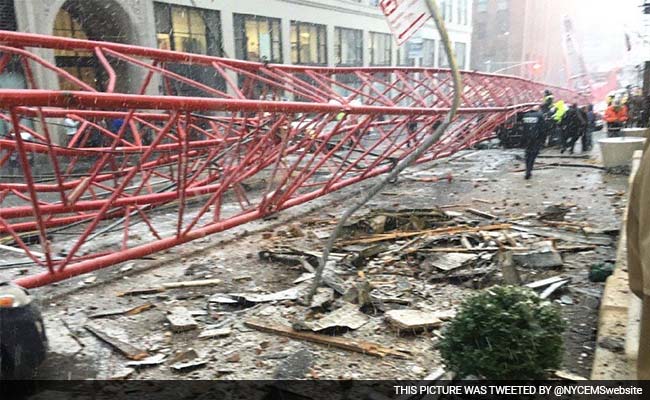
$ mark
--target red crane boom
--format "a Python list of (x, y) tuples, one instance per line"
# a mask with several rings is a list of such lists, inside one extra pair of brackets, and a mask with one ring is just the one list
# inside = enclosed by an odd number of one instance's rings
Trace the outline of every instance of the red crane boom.
[[(157, 252), (287, 209), (389, 171), (395, 163), (409, 154), (449, 108), (452, 86), (448, 69), (392, 67), (317, 67), (265, 64), (118, 44), (0, 31), (0, 74), (10, 63), (20, 63), (28, 84), (28, 89), (0, 89), (0, 119), (9, 128), (0, 142), (0, 241), (23, 253), (34, 266), (28, 275), (15, 281), (23, 287), (37, 287)], [(519, 78), (464, 71), (461, 110), (451, 127), (419, 162), (425, 162), (447, 156), (492, 137), (495, 127), (517, 111), (524, 110), (540, 102), (542, 90), (550, 88), (561, 98), (578, 100), (576, 93)], [(106, 89), (101, 92), (39, 56), (42, 48), (92, 52), (107, 76)], [(43, 69), (73, 90), (54, 89), (36, 79), (36, 68)], [(63, 117), (76, 122), (76, 129), (66, 142), (58, 134)], [(191, 66), (208, 72), (209, 82), (178, 66)]]

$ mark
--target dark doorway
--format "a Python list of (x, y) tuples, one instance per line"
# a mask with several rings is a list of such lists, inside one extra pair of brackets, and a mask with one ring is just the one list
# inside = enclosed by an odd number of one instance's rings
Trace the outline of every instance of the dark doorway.
[[(128, 42), (131, 36), (131, 32), (128, 26), (128, 15), (113, 1), (75, 0), (68, 0), (60, 9), (55, 20), (53, 34), (57, 36), (77, 39), (119, 42)], [(100, 91), (105, 91), (108, 78), (108, 74), (92, 51), (55, 50), (55, 59), (56, 65), (90, 86)], [(78, 86), (63, 78), (59, 78), (60, 88), (64, 90), (79, 90)], [(108, 58), (111, 65), (119, 75), (125, 68), (124, 63)], [(120, 85), (128, 84), (128, 82), (122, 82), (118, 79), (118, 90), (122, 91)]]

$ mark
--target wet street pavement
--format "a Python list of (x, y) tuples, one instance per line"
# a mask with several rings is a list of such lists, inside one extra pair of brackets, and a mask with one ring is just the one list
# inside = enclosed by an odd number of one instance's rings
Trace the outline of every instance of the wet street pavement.
[[(255, 222), (155, 255), (154, 260), (133, 261), (34, 291), (42, 301), (51, 354), (37, 375), (43, 379), (115, 378), (127, 376), (131, 379), (272, 379), (287, 358), (296, 354), (305, 354), (307, 369), (297, 372), (303, 377), (326, 379), (422, 378), (442, 365), (436, 346), (437, 332), (414, 335), (398, 335), (386, 326), (381, 314), (368, 314), (368, 323), (358, 329), (344, 333), (344, 337), (410, 349), (411, 356), (404, 360), (388, 357), (381, 359), (256, 331), (242, 324), (251, 317), (272, 321), (292, 321), (306, 310), (291, 299), (241, 308), (217, 308), (208, 299), (216, 293), (275, 292), (296, 286), (292, 283), (301, 276), (301, 269), (280, 263), (260, 260), (257, 253), (268, 246), (282, 244), (319, 252), (332, 224), (358, 191), (370, 183), (365, 183), (279, 214), (276, 219)], [(619, 225), (625, 198), (626, 176), (605, 174), (601, 169), (544, 165), (558, 162), (598, 164), (597, 148), (589, 159), (540, 158), (531, 181), (524, 181), (522, 151), (491, 149), (458, 153), (451, 158), (415, 167), (373, 199), (359, 215), (376, 208), (400, 209), (442, 206), (451, 211), (461, 211), (469, 207), (493, 214), (504, 221), (532, 218), (547, 206), (561, 203), (571, 206), (565, 221), (588, 225), (596, 229), (615, 230)], [(587, 277), (589, 265), (615, 258), (615, 248), (606, 246), (589, 251), (565, 254), (560, 273), (571, 277), (571, 283), (560, 294), (571, 298), (571, 304), (557, 302), (570, 326), (565, 336), (567, 350), (564, 369), (588, 378), (593, 354), (598, 307), (598, 296), (604, 284), (590, 282)], [(380, 278), (411, 294), (420, 293), (414, 307), (436, 310), (452, 310), (476, 288), (447, 282), (429, 283), (398, 275)], [(87, 324), (164, 360), (148, 367), (129, 365), (130, 361), (85, 329)], [(119, 293), (136, 288), (150, 288), (169, 282), (216, 278), (223, 283), (207, 287), (169, 290), (159, 293), (120, 297)], [(169, 326), (168, 313), (179, 307), (187, 309), (198, 324), (198, 328), (178, 333)], [(169, 368), (191, 349), (204, 364), (182, 372)], [(92, 314), (140, 306), (148, 303), (151, 308), (138, 314), (91, 318)], [(198, 335), (208, 329), (226, 329), (221, 336), (203, 340)], [(293, 225), (304, 233), (304, 237), (292, 237), (288, 232)], [(542, 153), (547, 157), (560, 156), (552, 149)], [(313, 220), (330, 222), (314, 226)], [(450, 173), (454, 177), (450, 183), (445, 179)]]

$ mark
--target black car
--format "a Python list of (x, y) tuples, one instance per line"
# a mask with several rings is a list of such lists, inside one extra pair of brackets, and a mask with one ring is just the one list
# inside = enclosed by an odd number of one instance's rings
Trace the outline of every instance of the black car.
[(45, 360), (47, 349), (47, 339), (41, 314), (26, 290), (18, 286), (5, 282), (0, 282), (0, 376), (4, 379), (27, 379), (32, 378), (38, 366)]
[(496, 128), (496, 133), (501, 145), (505, 148), (519, 148), (523, 146), (522, 140), (523, 138), (523, 124), (522, 120), (525, 113), (521, 112), (518, 112)]

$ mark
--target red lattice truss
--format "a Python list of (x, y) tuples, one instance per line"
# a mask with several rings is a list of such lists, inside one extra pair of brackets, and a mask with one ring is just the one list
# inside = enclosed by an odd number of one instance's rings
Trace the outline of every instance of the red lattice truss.
[[(410, 154), (449, 109), (452, 93), (451, 75), (448, 69), (392, 67), (348, 67), (334, 68), (264, 64), (103, 42), (96, 42), (0, 31), (0, 72), (19, 62), (29, 89), (0, 89), (0, 123), (5, 125), (5, 135), (0, 138), (0, 238), (37, 267), (16, 282), (26, 287), (35, 287), (147, 255), (272, 214), (390, 171), (398, 161)], [(417, 161), (425, 162), (447, 156), (492, 137), (495, 128), (513, 114), (538, 103), (548, 86), (515, 77), (463, 72), (462, 106), (457, 118), (438, 143)], [(37, 48), (91, 52), (107, 77), (102, 93), (37, 55), (43, 52)], [(49, 90), (34, 78), (38, 67), (75, 90)], [(64, 117), (78, 122), (76, 132), (67, 138), (62, 132)], [(558, 99), (577, 100), (573, 92), (559, 88), (551, 88)], [(198, 68), (211, 83), (191, 77)]]

